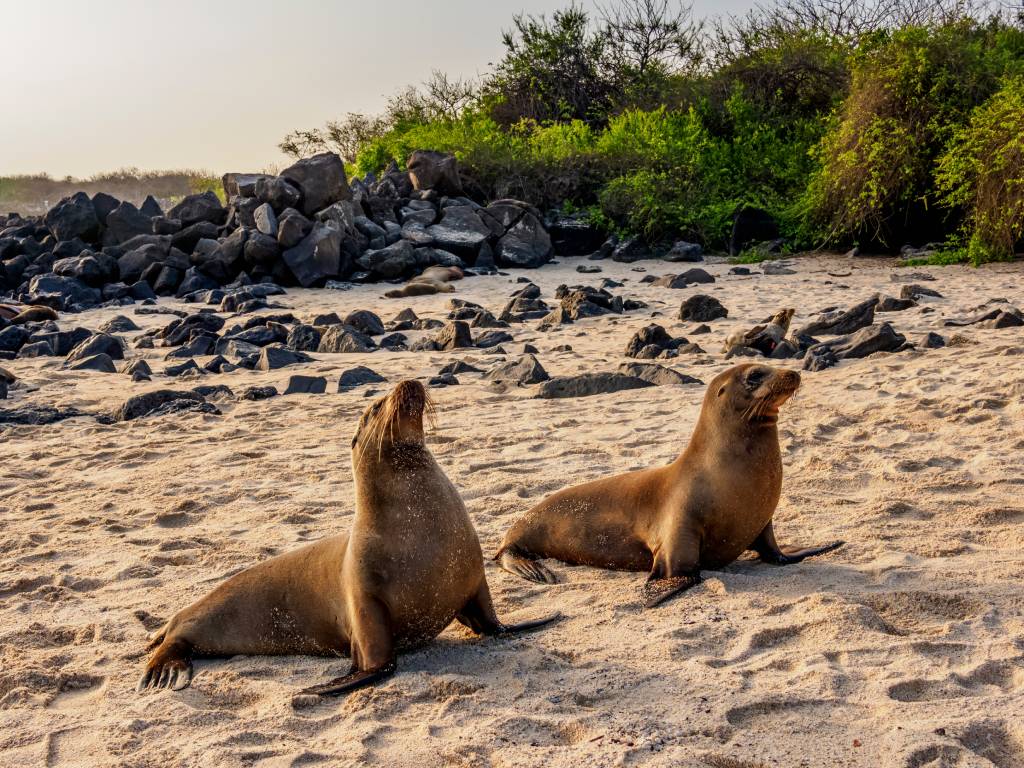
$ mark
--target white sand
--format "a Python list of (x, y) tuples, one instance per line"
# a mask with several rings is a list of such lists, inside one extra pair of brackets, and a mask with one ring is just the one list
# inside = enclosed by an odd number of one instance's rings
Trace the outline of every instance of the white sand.
[[(347, 670), (347, 660), (288, 657), (198, 661), (192, 688), (182, 692), (135, 695), (147, 631), (242, 566), (347, 527), (352, 520), (349, 442), (367, 391), (222, 404), (223, 417), (180, 414), (103, 427), (90, 419), (0, 431), (0, 765), (17, 766), (1024, 766), (1024, 334), (1021, 329), (956, 329), (975, 344), (846, 361), (837, 368), (804, 375), (804, 387), (783, 411), (780, 429), (786, 473), (775, 529), (784, 545), (811, 545), (845, 538), (841, 551), (784, 569), (744, 559), (662, 608), (641, 613), (636, 591), (644, 576), (553, 564), (564, 582), (535, 586), (487, 564), (487, 575), (501, 614), (521, 620), (557, 609), (568, 618), (542, 633), (500, 640), (476, 639), (458, 626), (427, 648), (399, 657), (399, 674), (379, 686), (310, 708), (292, 709), (291, 694)], [(528, 389), (501, 394), (462, 374), (462, 386), (435, 390), (440, 424), (428, 442), (442, 466), (461, 490), (489, 557), (512, 521), (544, 496), (568, 484), (668, 461), (681, 451), (696, 419), (704, 387), (662, 387), (580, 399), (539, 401)], [(669, 361), (705, 381), (728, 365), (719, 350), (730, 330), (797, 306), (794, 328), (828, 305), (849, 306), (878, 291), (899, 295), (889, 261), (796, 260), (797, 275), (726, 277), (727, 264), (708, 266), (718, 283), (679, 291), (645, 286), (629, 266), (603, 262), (603, 275), (577, 275), (577, 259), (530, 273), (514, 272), (513, 277), (475, 278), (459, 284), (459, 295), (499, 312), (517, 275), (525, 273), (551, 303), (558, 283), (629, 278), (620, 290), (648, 302), (650, 309), (589, 320), (550, 333), (513, 325), (510, 353), (531, 342), (551, 374), (615, 369), (634, 330), (654, 320), (685, 336), (695, 325), (674, 320), (682, 298), (706, 288), (730, 309), (709, 335), (692, 336), (709, 354)], [(927, 269), (946, 298), (880, 317), (913, 338), (1000, 296), (1024, 308), (1023, 265)], [(133, 392), (196, 384), (157, 377), (134, 385), (127, 376), (61, 371), (59, 358), (2, 363), (39, 390), (14, 390), (4, 407), (21, 402), (110, 410)], [(258, 375), (245, 371), (205, 378), (235, 388), (274, 383), (281, 391), (292, 373), (336, 375), (361, 363), (387, 377), (429, 377), (452, 358), (490, 364), (482, 352), (317, 355), (317, 363)], [(422, 316), (445, 317), (448, 295), (383, 301), (379, 285), (349, 291), (294, 291), (277, 299), (300, 315), (371, 308), (386, 319), (411, 305)], [(62, 317), (61, 325), (97, 328), (114, 309)], [(132, 316), (144, 328), (168, 322), (169, 316)], [(641, 262), (650, 274), (691, 266)], [(159, 373), (164, 350), (142, 350)]]

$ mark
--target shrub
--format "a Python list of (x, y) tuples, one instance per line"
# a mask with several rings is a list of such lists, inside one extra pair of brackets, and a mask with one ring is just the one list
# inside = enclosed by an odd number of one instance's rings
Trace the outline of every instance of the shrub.
[(1016, 245), (1024, 235), (1024, 105), (1024, 77), (1012, 77), (987, 101), (972, 113), (969, 124), (959, 129), (938, 164), (937, 184), (946, 205), (966, 210), (965, 232), (969, 234), (967, 253), (974, 263), (1012, 258)]
[(972, 108), (990, 96), (1005, 73), (1021, 66), (1022, 36), (1019, 31), (994, 24), (982, 25), (966, 20), (936, 29), (908, 27), (864, 44), (854, 64), (851, 91), (815, 153), (822, 167), (812, 177), (803, 202), (810, 229), (817, 229), (827, 242), (861, 235), (865, 240), (888, 244), (907, 233), (909, 221), (936, 223), (934, 213), (940, 201), (934, 185), (934, 165), (952, 134), (967, 121)]

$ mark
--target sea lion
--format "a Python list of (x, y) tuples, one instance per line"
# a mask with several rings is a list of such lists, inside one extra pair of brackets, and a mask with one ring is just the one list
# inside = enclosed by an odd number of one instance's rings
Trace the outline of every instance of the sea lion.
[(364, 412), (352, 444), (352, 462), (356, 493), (356, 509), (351, 533), (336, 535), (258, 564), (228, 579), (207, 596), (176, 614), (151, 640), (152, 653), (137, 688), (185, 688), (192, 678), (192, 658), (203, 656), (298, 654), (351, 656), (353, 666), (347, 675), (302, 691), (306, 694), (335, 695), (381, 680), (396, 671), (396, 651), (429, 641), (456, 619), (478, 634), (497, 635), (537, 628), (554, 620), (558, 615), (507, 627), (497, 618), (489, 595), (478, 538), (459, 494), (424, 444), (423, 414), (433, 412), (422, 383), (405, 380)]
[(454, 287), (447, 284), (453, 281), (463, 279), (464, 275), (463, 271), (457, 267), (435, 266), (427, 267), (420, 275), (413, 278), (402, 287), (385, 293), (384, 298), (397, 298), (411, 296), (431, 295), (443, 292), (447, 293), (454, 292)]
[(732, 562), (748, 548), (755, 550), (765, 562), (786, 565), (836, 549), (842, 542), (810, 549), (782, 550), (776, 542), (771, 520), (781, 493), (782, 465), (777, 432), (778, 409), (798, 388), (801, 376), (794, 371), (752, 364), (731, 367), (712, 380), (706, 392), (697, 425), (685, 451), (670, 465), (608, 477), (559, 491), (528, 511), (508, 532), (495, 558), (507, 570), (531, 581), (554, 583), (555, 575), (536, 559), (551, 557), (570, 563), (613, 569), (651, 572), (640, 593), (645, 606), (649, 608), (700, 582), (700, 569), (718, 569)]
[(730, 358), (739, 353), (742, 348), (753, 349), (767, 357), (771, 355), (777, 346), (787, 335), (795, 309), (782, 309), (765, 322), (747, 330), (738, 331), (730, 335), (725, 342), (723, 349), (726, 359)]
[(2, 304), (0, 308), (0, 316), (17, 326), (30, 322), (41, 322), (58, 319), (58, 313), (50, 307), (42, 305), (18, 305)]

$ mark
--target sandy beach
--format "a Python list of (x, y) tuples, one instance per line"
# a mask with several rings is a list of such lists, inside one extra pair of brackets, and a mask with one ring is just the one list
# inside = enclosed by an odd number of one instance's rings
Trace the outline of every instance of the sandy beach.
[[(782, 307), (796, 307), (795, 329), (827, 307), (849, 307), (879, 292), (897, 296), (905, 279), (942, 292), (905, 311), (877, 315), (915, 342), (931, 330), (945, 337), (946, 347), (879, 354), (803, 375), (803, 387), (782, 411), (779, 430), (786, 475), (774, 526), (782, 544), (807, 546), (845, 539), (839, 551), (783, 569), (747, 559), (707, 573), (703, 584), (655, 610), (641, 611), (637, 590), (645, 576), (549, 563), (562, 582), (547, 587), (523, 581), (489, 562), (505, 531), (523, 511), (565, 485), (672, 460), (684, 448), (699, 412), (703, 385), (663, 386), (576, 399), (536, 400), (534, 386), (497, 391), (479, 374), (459, 374), (460, 385), (433, 389), (438, 421), (427, 443), (464, 498), (487, 558), (487, 576), (501, 617), (519, 621), (558, 609), (566, 618), (546, 631), (504, 639), (477, 639), (457, 624), (424, 649), (400, 656), (398, 675), (373, 688), (304, 708), (292, 707), (295, 691), (347, 671), (348, 660), (300, 657), (200, 660), (190, 689), (136, 695), (148, 632), (232, 573), (265, 558), (349, 527), (353, 509), (349, 444), (362, 409), (401, 378), (428, 379), (456, 358), (486, 370), (500, 359), (484, 350), (313, 355), (315, 362), (268, 372), (241, 370), (181, 382), (160, 375), (167, 349), (135, 349), (157, 372), (152, 382), (133, 383), (127, 375), (64, 370), (55, 356), (2, 362), (21, 381), (1, 407), (43, 403), (105, 414), (138, 392), (208, 384), (285, 386), (292, 373), (327, 376), (328, 394), (216, 402), (223, 415), (180, 413), (107, 425), (85, 416), (46, 426), (0, 426), (0, 764), (7, 766), (462, 766), (466, 768), (868, 766), (1021, 768), (1024, 754), (1024, 328), (943, 327), (997, 298), (1024, 308), (1024, 264), (905, 268), (886, 258), (794, 257), (791, 275), (730, 275), (724, 259), (703, 265), (718, 281), (677, 291), (639, 282), (692, 265), (600, 262), (601, 274), (577, 274), (581, 259), (458, 282), (457, 293), (388, 300), (379, 284), (344, 291), (295, 289), (272, 299), (299, 317), (366, 309), (387, 321), (409, 306), (421, 317), (444, 319), (453, 296), (499, 311), (525, 275), (552, 305), (556, 286), (621, 281), (612, 293), (646, 302), (648, 308), (539, 331), (537, 321), (511, 325), (510, 359), (531, 343), (550, 375), (617, 370), (632, 333), (654, 321), (706, 350), (659, 362), (706, 382), (730, 365), (720, 350), (730, 331), (752, 326)], [(716, 296), (730, 311), (704, 334), (676, 319), (681, 301), (696, 292)], [(166, 325), (169, 315), (136, 315), (130, 306), (61, 316), (60, 326), (95, 328), (124, 313), (145, 329)], [(389, 381), (336, 394), (338, 375), (357, 365), (367, 365)], [(169, 298), (159, 304), (195, 310)]]

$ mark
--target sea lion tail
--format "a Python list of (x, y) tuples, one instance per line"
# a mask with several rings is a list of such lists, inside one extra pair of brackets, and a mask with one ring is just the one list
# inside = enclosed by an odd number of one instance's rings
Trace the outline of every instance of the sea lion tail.
[(558, 582), (556, 575), (543, 564), (530, 557), (513, 545), (502, 550), (495, 558), (503, 569), (530, 581), (538, 583), (554, 584)]

